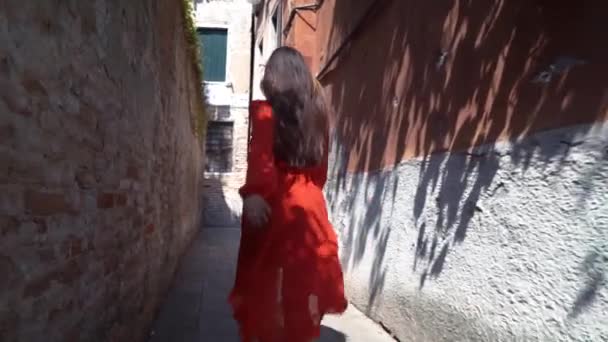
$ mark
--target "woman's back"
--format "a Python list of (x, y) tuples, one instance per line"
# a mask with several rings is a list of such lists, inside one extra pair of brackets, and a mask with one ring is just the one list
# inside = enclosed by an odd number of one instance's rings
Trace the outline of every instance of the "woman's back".
[(327, 163), (327, 112), (321, 91), (300, 54), (292, 48), (282, 47), (274, 52), (268, 61), (261, 86), (268, 101), (256, 101), (251, 104), (250, 120), (252, 128), (246, 182), (240, 191), (245, 203), (237, 275), (231, 298), (235, 316), (240, 325), (243, 340), (308, 342), (319, 336), (321, 317), (327, 313), (342, 313), (347, 304), (344, 294), (342, 270), (339, 262), (337, 237), (329, 221), (322, 189), (326, 181)]
[[(339, 261), (337, 237), (329, 221), (322, 189), (326, 179), (327, 163), (326, 155), (320, 165), (302, 168), (288, 166), (286, 162), (276, 161), (272, 146), (275, 126), (272, 109), (266, 101), (255, 101), (251, 106), (252, 138), (250, 144), (246, 185), (241, 188), (241, 195), (245, 198), (253, 194), (262, 196), (270, 206), (271, 210), (268, 222), (264, 227), (253, 227), (244, 216), (237, 278), (231, 299), (235, 312), (235, 318), (240, 322), (243, 337), (256, 336), (262, 340), (276, 340), (275, 332), (283, 335), (287, 341), (300, 341), (299, 337), (308, 337), (307, 342), (318, 335), (321, 316), (326, 313), (339, 313), (345, 311), (347, 303), (344, 294), (342, 272)], [(276, 322), (267, 318), (280, 316)], [(285, 326), (280, 325), (285, 320)]]
[[(276, 158), (273, 147), (276, 123), (272, 108), (267, 101), (252, 101), (251, 106), (251, 122), (254, 134), (250, 142), (248, 158), (248, 172), (246, 184), (240, 193), (256, 190), (267, 193), (278, 190), (287, 191), (294, 186), (313, 183), (321, 192), (326, 182), (327, 176), (327, 144), (325, 144), (325, 152), (321, 161), (318, 165), (303, 167), (292, 167), (285, 161)], [(268, 181), (273, 178), (277, 180), (273, 182)]]

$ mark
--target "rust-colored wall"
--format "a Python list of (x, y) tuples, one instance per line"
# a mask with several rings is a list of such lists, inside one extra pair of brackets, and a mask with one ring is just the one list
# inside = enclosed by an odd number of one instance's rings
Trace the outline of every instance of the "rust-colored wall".
[[(498, 140), (528, 135), (537, 131), (599, 121), (608, 119), (608, 89), (605, 77), (608, 73), (608, 46), (603, 43), (605, 14), (608, 9), (608, 3), (597, 1), (572, 2), (540, 0), (506, 0), (430, 2), (422, 0), (386, 0), (353, 2), (342, 0), (328, 0), (318, 13), (318, 60), (321, 68), (352, 31), (356, 30), (347, 47), (326, 72), (320, 76), (335, 111), (334, 119), (337, 137), (349, 155), (348, 169), (352, 172), (390, 167), (405, 159), (441, 151), (459, 150)], [(533, 83), (532, 79), (561, 56), (574, 57), (585, 61), (584, 65), (574, 66), (547, 84)], [(448, 51), (444, 66), (437, 66), (440, 51)], [(366, 18), (357, 31), (357, 24), (362, 18)]]
[(318, 12), (318, 21), (317, 40), (319, 61), (321, 65), (325, 64), (327, 61), (346, 40), (348, 35), (357, 27), (357, 23), (361, 21), (362, 17), (376, 4), (385, 0), (371, 0), (345, 1), (341, 0), (325, 0), (322, 7)]
[[(319, 57), (317, 45), (317, 16), (315, 12), (308, 10), (301, 10), (296, 12), (292, 24), (285, 37), (285, 45), (293, 47), (300, 51), (303, 55), (308, 65), (314, 73), (318, 70), (319, 61)], [(289, 12), (284, 15), (286, 21), (289, 17)]]

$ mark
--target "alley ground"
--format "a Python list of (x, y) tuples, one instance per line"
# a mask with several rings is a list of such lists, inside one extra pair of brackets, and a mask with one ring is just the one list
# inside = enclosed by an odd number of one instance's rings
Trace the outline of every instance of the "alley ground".
[[(149, 342), (216, 342), (239, 342), (237, 328), (231, 317), (230, 309), (226, 302), (227, 295), (232, 283), (235, 270), (239, 236), (240, 232), (238, 228), (210, 228), (202, 230), (183, 259), (172, 288), (165, 301), (150, 336)], [(387, 342), (395, 341), (377, 325), (351, 306), (345, 315), (328, 317), (323, 323), (321, 342)]]

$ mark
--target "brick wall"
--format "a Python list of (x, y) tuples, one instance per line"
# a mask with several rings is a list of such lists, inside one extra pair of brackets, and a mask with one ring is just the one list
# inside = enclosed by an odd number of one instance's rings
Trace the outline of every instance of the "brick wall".
[(191, 128), (191, 114), (200, 98), (184, 39), (181, 9), (175, 1), (104, 1), (25, 2), (8, 0), (0, 3), (0, 272), (0, 341), (141, 341), (172, 276), (178, 258), (196, 231), (199, 224), (203, 151)]

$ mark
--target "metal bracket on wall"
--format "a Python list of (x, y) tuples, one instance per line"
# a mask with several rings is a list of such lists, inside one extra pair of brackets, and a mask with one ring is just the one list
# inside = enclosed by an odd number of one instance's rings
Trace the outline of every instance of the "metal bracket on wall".
[(323, 4), (324, 0), (318, 0), (308, 4), (300, 5), (292, 7), (291, 2), (289, 2), (290, 11), (289, 12), (289, 16), (285, 26), (282, 32), (286, 36), (289, 32), (293, 23), (294, 18), (298, 11), (303, 10), (308, 10), (315, 11), (319, 9)]

